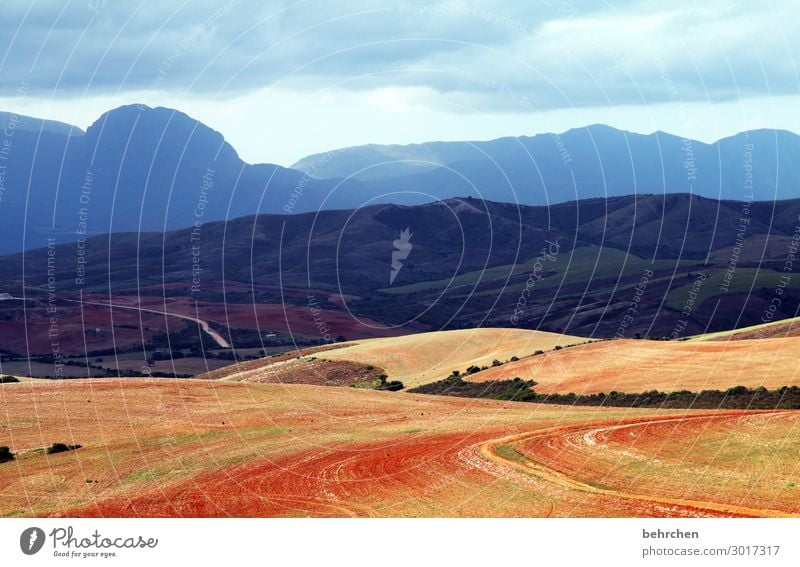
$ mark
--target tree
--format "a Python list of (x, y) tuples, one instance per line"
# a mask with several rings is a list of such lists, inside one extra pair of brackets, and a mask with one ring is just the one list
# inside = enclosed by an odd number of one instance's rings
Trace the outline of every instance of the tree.
[(0, 463), (8, 462), (14, 460), (15, 456), (8, 446), (0, 446)]
[(47, 448), (46, 453), (49, 454), (55, 454), (81, 448), (81, 445), (77, 444), (72, 445), (58, 442), (54, 442), (51, 446)]

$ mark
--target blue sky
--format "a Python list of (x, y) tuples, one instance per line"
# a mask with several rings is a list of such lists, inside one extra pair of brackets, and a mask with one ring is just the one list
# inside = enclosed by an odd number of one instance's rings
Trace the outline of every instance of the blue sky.
[(306, 154), (363, 143), (406, 143), (433, 140), (481, 139), (555, 131), (600, 122), (642, 133), (661, 130), (709, 141), (749, 128), (776, 127), (800, 131), (800, 78), (798, 70), (800, 3), (789, 1), (741, 2), (710, 0), (705, 2), (534, 0), (515, 2), (426, 2), (348, 1), (252, 2), (248, 0), (170, 2), (85, 0), (61, 3), (0, 0), (0, 109), (56, 119), (86, 127), (107, 109), (134, 102), (177, 108), (221, 131), (247, 161), (290, 164)]

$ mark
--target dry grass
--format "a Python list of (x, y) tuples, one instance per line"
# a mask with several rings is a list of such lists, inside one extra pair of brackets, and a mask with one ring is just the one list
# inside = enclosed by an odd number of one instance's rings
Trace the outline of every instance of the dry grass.
[[(513, 431), (653, 414), (639, 410), (576, 408), (411, 395), (340, 388), (229, 383), (216, 381), (131, 379), (28, 383), (1, 386), (0, 393), (3, 403), (2, 436), (19, 458), (0, 467), (0, 516), (60, 515), (220, 516), (360, 515), (435, 516), (549, 515), (551, 497), (533, 489), (519, 490), (531, 480), (512, 478), (475, 454), (477, 443)], [(588, 515), (597, 504), (578, 494), (560, 498), (579, 514)], [(79, 450), (48, 456), (41, 449), (57, 441), (84, 446)], [(614, 514), (620, 508), (610, 504), (602, 513)]]
[(507, 361), (513, 356), (522, 357), (539, 350), (549, 350), (558, 345), (565, 345), (583, 341), (584, 338), (545, 332), (519, 329), (481, 328), (423, 333), (398, 337), (363, 340), (354, 345), (320, 355), (325, 358), (335, 360), (347, 360), (383, 367), (390, 379), (401, 380), (408, 389), (444, 378), (454, 370), (464, 371), (469, 365), (491, 366), (493, 360)]
[[(579, 408), (427, 396), (300, 385), (263, 385), (214, 381), (133, 379), (129, 380), (44, 381), (0, 386), (2, 436), (19, 458), (0, 466), (0, 515), (145, 516), (587, 516), (719, 515), (719, 510), (705, 510), (577, 490), (495, 462), (481, 454), (483, 444), (508, 436), (569, 429), (612, 427), (622, 421), (647, 421), (659, 416), (697, 414), (616, 408)], [(704, 438), (702, 428), (693, 430), (694, 437), (675, 438), (673, 452), (688, 454), (693, 441), (704, 449), (705, 474), (728, 475), (739, 458), (741, 475), (756, 474), (767, 483), (793, 473), (787, 456), (798, 444), (774, 444), (787, 438), (795, 423), (788, 419), (761, 431), (745, 419), (734, 419), (725, 430)], [(623, 471), (609, 470), (604, 447), (578, 455), (585, 463), (598, 458), (600, 474), (610, 482), (627, 482)], [(674, 434), (666, 428), (636, 449), (650, 459), (672, 443)], [(695, 483), (696, 463), (672, 460), (667, 475)], [(743, 427), (742, 446), (720, 452), (719, 464), (708, 453), (723, 439), (732, 440)], [(772, 492), (763, 482), (749, 498), (758, 503), (784, 496), (790, 487)], [(55, 442), (83, 445), (77, 450), (49, 456), (41, 449)], [(550, 464), (580, 476), (570, 452)], [(625, 436), (603, 442), (625, 451)], [(767, 458), (780, 448), (780, 460)]]
[(800, 484), (797, 479), (800, 472), (800, 413), (795, 412), (738, 414), (665, 421), (577, 430), (543, 437), (515, 445), (517, 451), (584, 483), (613, 490), (659, 498), (709, 501), (754, 509), (781, 511), (792, 513), (800, 512)]
[(470, 376), (468, 380), (485, 381), (517, 377), (535, 380), (538, 384), (535, 388), (538, 393), (594, 393), (615, 391), (635, 393), (654, 389), (664, 391), (719, 389), (723, 390), (740, 384), (752, 388), (763, 386), (772, 389), (786, 385), (800, 385), (800, 367), (796, 364), (800, 353), (800, 337), (728, 341), (678, 342), (635, 340), (613, 340), (582, 345), (530, 357)]
[(688, 340), (696, 342), (727, 340), (738, 340), (791, 337), (800, 335), (800, 317), (798, 317), (756, 325), (740, 329), (705, 334), (692, 337)]

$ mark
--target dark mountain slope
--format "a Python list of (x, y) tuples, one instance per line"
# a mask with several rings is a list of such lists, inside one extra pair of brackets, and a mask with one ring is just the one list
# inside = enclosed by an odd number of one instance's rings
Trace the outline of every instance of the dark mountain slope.
[[(800, 265), (789, 263), (795, 227), (786, 221), (800, 216), (800, 199), (781, 203), (781, 220), (772, 223), (773, 204), (718, 201), (687, 195), (660, 195), (575, 201), (547, 207), (527, 207), (465, 198), (414, 206), (376, 205), (359, 209), (288, 215), (257, 215), (165, 233), (130, 233), (99, 236), (85, 241), (85, 274), (81, 277), (80, 250), (77, 243), (3, 257), (3, 290), (22, 294), (24, 260), (26, 292), (32, 300), (47, 297), (49, 275), (57, 298), (76, 298), (79, 291), (115, 296), (187, 296), (199, 300), (232, 303), (286, 303), (306, 306), (307, 296), (317, 296), (327, 307), (407, 329), (518, 325), (590, 336), (616, 336), (622, 320), (633, 309), (634, 317), (623, 327), (623, 336), (685, 336), (695, 332), (739, 327), (760, 322), (765, 316), (781, 318), (795, 315), (800, 304), (800, 280), (791, 276)], [(396, 256), (401, 233), (409, 229), (407, 255)], [(739, 225), (745, 207), (750, 220), (744, 232)], [(768, 309), (776, 296), (781, 300), (775, 313)], [(393, 259), (400, 262), (393, 281)], [(777, 291), (787, 273), (790, 282)]]

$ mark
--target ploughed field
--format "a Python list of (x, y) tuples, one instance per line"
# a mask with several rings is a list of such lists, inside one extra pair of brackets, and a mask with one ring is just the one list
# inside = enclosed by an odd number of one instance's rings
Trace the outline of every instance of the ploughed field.
[[(261, 384), (208, 380), (130, 379), (122, 380), (36, 381), (1, 385), (0, 445), (9, 445), (17, 459), (0, 464), (0, 516), (683, 516), (776, 515), (800, 513), (797, 487), (800, 416), (791, 412), (713, 412), (575, 407), (445, 397), (296, 384)], [(54, 442), (81, 445), (79, 449), (49, 455), (43, 450)]]

